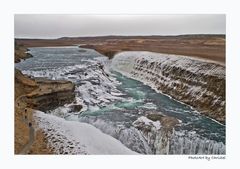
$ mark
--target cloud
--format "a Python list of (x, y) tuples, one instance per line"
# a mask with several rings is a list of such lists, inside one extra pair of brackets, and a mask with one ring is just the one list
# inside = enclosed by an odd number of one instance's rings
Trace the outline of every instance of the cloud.
[(66, 36), (92, 36), (115, 35), (168, 35), (191, 34), (225, 34), (225, 15), (220, 14), (216, 15), (201, 15), (203, 14), (197, 15), (71, 15), (39, 14), (19, 14), (15, 16), (15, 37), (36, 38), (56, 38)]

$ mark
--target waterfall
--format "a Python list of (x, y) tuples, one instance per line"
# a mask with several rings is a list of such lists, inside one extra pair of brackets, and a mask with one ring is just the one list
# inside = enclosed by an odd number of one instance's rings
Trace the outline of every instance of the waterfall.
[(204, 155), (213, 154), (225, 154), (225, 145), (221, 142), (219, 142), (201, 137), (199, 135), (195, 134), (191, 134), (191, 132), (183, 131), (168, 131), (163, 128), (159, 130), (154, 132), (153, 131), (152, 129), (148, 134), (142, 132), (142, 133), (145, 137), (145, 138), (152, 148), (153, 153), (156, 154), (172, 154), (177, 155), (188, 154), (188, 155), (192, 154), (192, 155), (196, 154), (201, 155), (206, 154)]
[[(105, 58), (96, 56), (100, 55), (88, 51), (78, 57), (78, 49), (67, 49), (61, 49), (66, 53), (70, 52), (70, 54), (63, 55), (59, 52), (60, 55), (54, 55), (60, 49), (48, 49), (47, 53), (54, 53), (46, 59), (46, 55), (35, 57), (40, 61), (32, 60), (34, 62), (23, 65), (23, 73), (37, 77), (43, 77), (69, 80), (76, 84), (76, 102), (71, 104), (84, 105), (84, 110), (75, 112), (71, 109), (71, 105), (65, 105), (53, 111), (48, 112), (56, 116), (65, 117), (68, 121), (56, 120), (55, 118), (51, 119), (58, 122), (55, 126), (50, 125), (49, 120), (42, 120), (45, 130), (55, 146), (61, 150), (61, 144), (64, 143), (64, 148), (75, 147), (68, 153), (77, 154), (83, 154), (89, 152), (77, 147), (85, 147), (80, 143), (86, 138), (75, 134), (73, 135), (80, 138), (78, 143), (74, 138), (71, 146), (64, 137), (68, 136), (71, 141), (71, 126), (82, 126), (81, 134), (85, 134), (89, 136), (87, 129), (94, 128), (85, 124), (87, 123), (101, 130), (101, 135), (106, 134), (114, 138), (130, 149), (141, 154), (225, 154), (225, 147), (224, 143), (216, 141), (218, 136), (221, 136), (220, 140), (224, 142), (225, 135), (224, 126), (218, 126), (210, 120), (194, 114), (196, 111), (181, 103), (177, 102), (170, 98), (158, 93), (160, 91), (171, 96), (177, 100), (184, 102), (190, 101), (196, 103), (201, 107), (201, 101), (210, 103), (215, 106), (212, 110), (219, 112), (225, 107), (225, 101), (221, 94), (224, 93), (223, 86), (225, 78), (225, 69), (217, 65), (210, 65), (197, 61), (184, 57), (148, 52), (125, 52), (117, 54), (114, 58), (111, 63)], [(175, 117), (184, 123), (184, 127), (178, 126), (176, 129), (168, 127), (169, 123), (158, 120), (154, 121), (147, 119), (148, 112), (161, 114), (163, 116)], [(108, 71), (108, 66), (124, 75), (123, 77), (118, 73), (112, 71)], [(203, 136), (199, 133), (194, 133), (195, 128), (197, 132), (201, 130), (206, 134)], [(44, 53), (45, 49), (37, 48), (39, 54)], [(157, 92), (142, 84), (141, 82), (153, 88)], [(58, 135), (63, 138), (60, 143), (58, 140)], [(56, 57), (60, 64), (51, 65), (56, 62)], [(74, 131), (79, 132), (79, 129), (74, 127)], [(53, 128), (48, 132), (49, 126)], [(135, 101), (140, 104), (134, 105)], [(213, 87), (208, 85), (214, 83)], [(219, 117), (224, 118), (220, 113)], [(140, 123), (136, 123), (137, 118)], [(106, 147), (111, 147), (107, 143)], [(210, 130), (206, 129), (209, 125)], [(63, 123), (66, 127), (62, 127)], [(212, 133), (215, 137), (211, 137)], [(100, 144), (99, 140), (96, 144)]]
[(149, 52), (122, 52), (115, 56), (112, 62), (112, 69), (113, 69), (131, 78), (138, 80), (151, 87), (158, 92), (164, 93), (177, 100), (192, 106), (197, 110), (207, 116), (216, 120), (221, 123), (225, 123), (225, 67), (214, 63), (185, 56), (164, 54)]
[(141, 133), (149, 145), (154, 155), (155, 154), (173, 154), (177, 155), (182, 154), (193, 154), (191, 155), (197, 154), (201, 155), (206, 154), (225, 154), (225, 147), (224, 143), (213, 140), (208, 139), (201, 136), (195, 132), (193, 131), (180, 130), (176, 131), (174, 128), (170, 128), (162, 125), (156, 125), (156, 122), (150, 120), (145, 117), (139, 117), (133, 124)]
[(184, 131), (178, 132), (180, 131), (175, 131), (171, 138), (169, 152), (169, 154), (225, 154), (225, 146), (222, 142), (218, 142), (213, 140), (209, 140), (201, 137), (196, 134), (192, 134), (191, 132)]

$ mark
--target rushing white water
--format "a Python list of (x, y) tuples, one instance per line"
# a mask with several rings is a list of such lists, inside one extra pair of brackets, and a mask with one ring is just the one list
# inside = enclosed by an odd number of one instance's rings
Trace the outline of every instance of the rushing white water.
[(195, 133), (193, 131), (193, 133), (185, 131), (180, 131), (182, 132), (174, 132), (171, 138), (170, 145), (169, 153), (172, 154), (209, 154), (225, 154), (225, 145), (222, 143), (217, 142), (212, 140), (204, 139), (200, 137)]
[[(118, 64), (115, 59), (112, 63), (105, 57), (92, 50), (84, 49), (86, 52), (79, 52), (79, 48), (76, 47), (60, 48), (31, 48), (31, 53), (34, 57), (15, 65), (24, 72), (23, 73), (36, 77), (43, 77), (51, 79), (63, 79), (72, 81), (75, 85), (76, 101), (53, 110), (49, 111), (50, 115), (41, 113), (37, 113), (36, 117), (39, 127), (43, 129), (48, 136), (51, 146), (55, 147), (56, 153), (62, 154), (66, 153), (73, 154), (133, 154), (136, 152), (143, 154), (225, 154), (225, 147), (224, 143), (225, 135), (225, 128), (217, 123), (200, 115), (189, 106), (180, 103), (160, 93), (157, 93), (149, 87), (138, 81), (134, 80), (108, 69), (109, 66)], [(177, 118), (182, 123), (172, 131), (166, 132), (158, 120), (154, 122), (145, 117), (150, 112), (158, 113)], [(83, 109), (78, 112), (73, 112), (70, 107), (74, 104), (78, 104), (83, 105)], [(132, 63), (126, 61), (125, 66), (126, 73), (131, 67)], [(137, 121), (143, 124), (142, 129), (148, 129), (144, 131), (137, 127)], [(119, 61), (119, 66), (123, 63)], [(107, 144), (112, 145), (110, 148)]]
[(216, 142), (216, 141), (203, 138), (194, 132), (192, 132), (184, 130), (180, 131), (170, 130), (166, 129), (160, 125), (161, 124), (150, 120), (145, 117), (140, 117), (133, 123), (138, 129), (139, 127), (142, 134), (145, 138), (155, 154), (225, 154), (225, 145), (222, 143)]

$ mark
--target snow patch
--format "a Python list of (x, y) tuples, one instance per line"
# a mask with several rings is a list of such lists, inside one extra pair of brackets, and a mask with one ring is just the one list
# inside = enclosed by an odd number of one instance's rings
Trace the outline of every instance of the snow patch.
[(139, 117), (133, 124), (134, 125), (136, 125), (138, 123), (143, 123), (145, 125), (152, 126), (156, 128), (158, 131), (161, 127), (161, 125), (159, 121), (157, 120), (158, 121), (153, 121), (144, 116)]
[(50, 146), (54, 148), (55, 153), (60, 154), (138, 154), (124, 146), (121, 142), (110, 136), (101, 132), (100, 130), (89, 124), (72, 121), (67, 121), (61, 118), (38, 111), (36, 111), (34, 115), (36, 120), (37, 126), (42, 129), (47, 136)]

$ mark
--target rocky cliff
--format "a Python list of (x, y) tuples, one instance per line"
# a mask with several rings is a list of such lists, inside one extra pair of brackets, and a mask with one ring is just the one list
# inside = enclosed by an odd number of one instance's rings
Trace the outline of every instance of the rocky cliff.
[[(75, 86), (72, 82), (63, 80), (61, 81), (42, 79), (32, 79), (22, 74), (19, 70), (15, 70), (15, 74), (16, 96), (19, 96), (19, 97), (18, 100), (23, 102), (27, 104), (26, 106), (30, 108), (37, 109), (43, 111), (49, 110), (65, 104), (74, 101), (75, 96), (74, 92), (75, 88)], [(24, 94), (20, 96), (20, 94), (20, 93)]]
[(20, 62), (22, 60), (29, 59), (27, 58), (33, 57), (28, 51), (28, 49), (22, 46), (15, 43), (15, 53), (14, 57), (15, 55), (14, 62), (16, 63)]
[(174, 127), (179, 124), (179, 122), (177, 118), (162, 115), (157, 113), (158, 114), (150, 113), (152, 114), (147, 114), (147, 116), (142, 116), (137, 119), (133, 124), (142, 134), (147, 141), (151, 149), (154, 154), (169, 154), (170, 150), (170, 146), (171, 138), (173, 134), (174, 130)]
[(168, 95), (177, 100), (192, 106), (201, 113), (216, 120), (221, 123), (225, 123), (225, 66), (204, 60), (177, 55), (164, 54), (149, 52), (121, 52), (123, 53), (116, 54), (112, 62), (112, 68), (117, 71), (127, 76), (143, 82), (158, 91)]
[[(23, 74), (19, 70), (15, 69), (15, 153), (19, 154), (23, 148), (28, 142), (29, 138), (29, 127), (23, 119), (27, 117), (28, 122), (32, 122), (32, 115), (33, 109), (44, 110), (42, 111), (53, 109), (66, 103), (70, 103), (74, 100), (75, 96), (74, 92), (75, 88), (74, 84), (68, 81), (55, 81), (44, 79), (37, 79), (31, 78)], [(44, 134), (41, 130), (37, 130), (35, 134), (36, 134), (34, 142), (29, 151), (29, 153), (34, 154), (53, 154), (52, 150), (48, 147), (47, 143), (47, 139), (46, 139)], [(27, 114), (25, 113), (27, 108)]]
[(74, 84), (68, 81), (54, 81), (48, 80), (44, 79), (46, 80), (36, 80), (37, 84), (41, 85), (40, 86), (38, 90), (34, 90), (34, 91), (26, 95), (25, 100), (25, 101), (28, 105), (28, 107), (32, 107), (33, 109), (37, 109), (43, 111), (45, 111), (56, 108), (67, 103), (70, 103), (74, 101), (75, 96), (74, 92), (75, 86)]
[(15, 99), (21, 95), (28, 93), (32, 91), (38, 87), (38, 86), (35, 80), (30, 78), (27, 76), (22, 74), (20, 70), (16, 69), (15, 70)]

